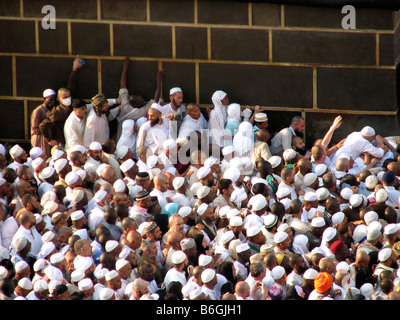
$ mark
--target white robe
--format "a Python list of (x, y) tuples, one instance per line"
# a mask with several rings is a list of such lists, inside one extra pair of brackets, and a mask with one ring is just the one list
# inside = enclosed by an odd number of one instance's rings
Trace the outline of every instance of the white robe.
[(68, 117), (64, 125), (64, 134), (66, 143), (65, 146), (66, 151), (70, 146), (77, 145), (84, 145), (84, 136), (86, 121), (86, 117), (82, 119), (78, 118), (75, 114), (73, 110), (70, 115)]
[(154, 154), (156, 154), (163, 149), (163, 143), (167, 140), (171, 138), (169, 125), (170, 123), (169, 119), (162, 118), (162, 125), (157, 124), (153, 127), (150, 126), (150, 121), (143, 123), (140, 127), (137, 138), (137, 146), (136, 144), (137, 150), (141, 146), (146, 146), (150, 148)]

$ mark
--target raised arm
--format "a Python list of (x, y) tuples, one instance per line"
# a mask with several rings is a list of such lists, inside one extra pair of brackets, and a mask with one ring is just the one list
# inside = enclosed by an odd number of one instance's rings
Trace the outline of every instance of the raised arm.
[(74, 96), (75, 94), (77, 83), (78, 71), (83, 65), (81, 62), (81, 58), (79, 53), (75, 59), (74, 58), (72, 71), (71, 73), (68, 82), (68, 89), (70, 90), (71, 96)]
[(322, 144), (326, 149), (331, 141), (334, 131), (340, 127), (342, 122), (342, 118), (341, 116), (337, 116), (334, 120), (328, 131), (322, 140), (321, 146)]
[(124, 60), (122, 73), (121, 75), (120, 84), (120, 88), (122, 88), (126, 89), (127, 87), (127, 75), (128, 69), (131, 63), (131, 61), (128, 56)]
[(157, 78), (156, 76), (157, 81), (157, 85), (156, 89), (153, 100), (158, 103), (159, 99), (160, 99), (161, 93), (162, 82), (164, 79), (164, 70), (159, 70), (157, 73)]

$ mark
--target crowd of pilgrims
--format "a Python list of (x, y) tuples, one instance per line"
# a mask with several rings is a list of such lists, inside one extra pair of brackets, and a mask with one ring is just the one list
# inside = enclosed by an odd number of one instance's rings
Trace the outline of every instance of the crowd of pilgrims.
[(209, 107), (184, 101), (184, 93), (179, 86), (171, 88), (165, 100), (160, 96), (165, 73), (160, 69), (155, 78), (156, 87), (154, 97), (147, 102), (141, 94), (130, 94), (127, 87), (128, 70), (132, 62), (127, 57), (122, 64), (120, 89), (114, 98), (98, 93), (89, 102), (77, 98), (78, 75), (84, 64), (79, 56), (74, 61), (68, 84), (61, 88), (49, 88), (43, 91), (43, 102), (31, 114), (31, 142), (29, 146), (8, 142), (0, 145), (0, 300), (398, 300), (400, 295), (398, 261), (400, 257), (399, 165), (397, 141), (388, 141), (368, 125), (349, 133), (334, 142), (332, 137), (343, 121), (339, 114), (318, 138), (305, 144), (305, 120), (300, 116), (294, 116), (289, 123), (282, 123), (279, 130), (269, 131), (268, 112), (258, 106), (252, 107), (230, 102), (227, 93), (216, 88)]

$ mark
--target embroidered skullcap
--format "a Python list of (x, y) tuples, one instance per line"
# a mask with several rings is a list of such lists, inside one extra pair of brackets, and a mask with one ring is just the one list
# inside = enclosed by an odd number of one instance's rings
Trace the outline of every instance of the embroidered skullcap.
[(182, 92), (182, 89), (179, 87), (173, 87), (175, 88), (171, 88), (169, 94), (170, 95), (172, 95), (178, 92)]
[(326, 200), (329, 196), (330, 194), (328, 189), (324, 187), (320, 188), (319, 187), (316, 191), (317, 196), (318, 200), (318, 201), (322, 201)]
[(24, 149), (17, 144), (13, 146), (9, 151), (10, 154), (13, 159), (17, 158), (22, 154)]
[(375, 188), (375, 187), (378, 183), (378, 179), (376, 175), (369, 175), (365, 180), (365, 184), (367, 188), (371, 190)]

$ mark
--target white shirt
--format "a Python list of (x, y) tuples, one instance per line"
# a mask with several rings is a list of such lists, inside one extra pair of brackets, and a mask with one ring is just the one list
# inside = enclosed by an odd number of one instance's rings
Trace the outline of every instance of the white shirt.
[(162, 208), (163, 208), (168, 204), (167, 197), (167, 192), (162, 192), (159, 190), (154, 188), (150, 193), (151, 196), (157, 196), (158, 201), (161, 207)]
[(41, 236), (37, 230), (35, 226), (28, 230), (21, 225), (18, 229), (16, 233), (14, 235), (12, 239), (11, 246), (14, 247), (14, 244), (17, 239), (23, 237), (30, 241), (31, 243), (31, 253), (35, 255), (37, 255), (40, 251), (43, 244), (43, 242)]
[(190, 115), (186, 115), (181, 124), (179, 131), (179, 137), (189, 137), (191, 133), (191, 132), (195, 131), (200, 132), (204, 129), (207, 129), (208, 125), (207, 121), (202, 114), (201, 114), (199, 119), (193, 119)]
[(97, 206), (89, 213), (88, 218), (88, 225), (90, 230), (96, 230), (98, 224), (101, 223), (105, 222), (104, 215), (105, 212), (103, 208), (99, 206)]
[(169, 283), (173, 281), (177, 281), (180, 282), (184, 287), (187, 283), (187, 280), (185, 274), (185, 272), (180, 272), (173, 267), (166, 273), (164, 280), (163, 285), (164, 288), (168, 288)]
[(183, 286), (181, 291), (184, 297), (188, 297), (189, 296), (191, 291), (201, 288), (201, 286), (197, 284), (197, 283), (193, 281), (194, 279), (193, 275), (192, 277), (189, 278), (186, 284), (186, 285)]
[(163, 143), (170, 138), (171, 138), (169, 125), (170, 123), (169, 119), (165, 118), (162, 118), (162, 125), (157, 124), (151, 128), (150, 121), (143, 123), (140, 127), (137, 138), (137, 150), (141, 146), (148, 146), (153, 152), (153, 154), (157, 154), (159, 151), (163, 149)]
[(64, 127), (64, 134), (66, 143), (65, 146), (66, 151), (70, 146), (77, 145), (84, 145), (84, 134), (86, 122), (86, 117), (82, 119), (78, 118), (73, 110), (65, 122)]
[(392, 203), (397, 205), (400, 195), (400, 191), (395, 189), (393, 186), (384, 186), (388, 193), (388, 198), (386, 203)]
[(210, 138), (210, 143), (218, 145), (222, 148), (224, 147), (224, 127), (221, 127), (220, 123), (219, 123), (217, 111), (215, 109), (211, 110), (208, 125), (208, 129), (210, 130), (209, 134)]
[(238, 280), (245, 280), (247, 278), (249, 273), (248, 272), (247, 268), (241, 263), (236, 260), (234, 263), (234, 267), (236, 271), (236, 275)]
[(165, 116), (172, 113), (179, 111), (184, 114), (186, 114), (186, 107), (183, 105), (180, 106), (177, 111), (176, 111), (172, 108), (171, 103), (170, 103), (163, 106), (162, 107), (162, 116)]
[(8, 249), (10, 248), (12, 240), (14, 235), (17, 231), (19, 227), (14, 217), (12, 216), (11, 216), (4, 221), (3, 221), (1, 229), (1, 238), (2, 246)]
[(293, 271), (287, 276), (286, 280), (286, 284), (289, 286), (299, 285), (300, 286), (303, 282), (303, 278), (302, 276), (298, 274)]

